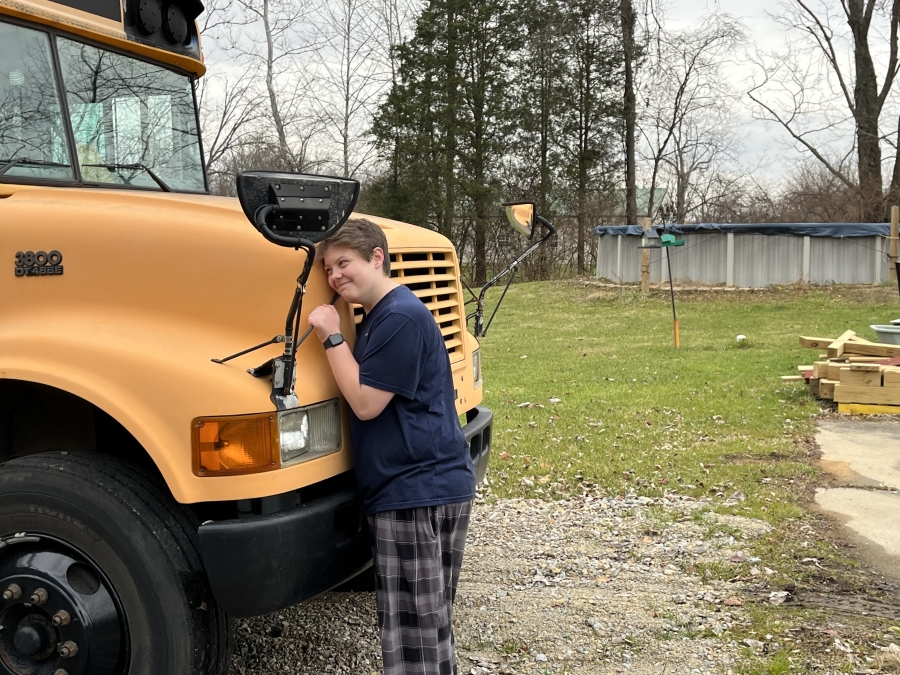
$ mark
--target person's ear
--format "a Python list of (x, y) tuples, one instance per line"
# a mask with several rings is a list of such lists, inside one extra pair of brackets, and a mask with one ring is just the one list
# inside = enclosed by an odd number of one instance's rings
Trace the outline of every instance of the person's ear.
[(383, 250), (379, 247), (374, 247), (372, 254), (372, 261), (376, 269), (383, 269), (384, 259), (384, 254)]

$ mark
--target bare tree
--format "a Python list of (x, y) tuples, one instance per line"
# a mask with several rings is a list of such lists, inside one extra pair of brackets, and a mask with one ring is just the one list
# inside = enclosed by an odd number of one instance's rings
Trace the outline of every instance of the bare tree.
[(626, 216), (627, 224), (637, 224), (636, 185), (636, 160), (635, 153), (636, 131), (636, 98), (634, 80), (634, 68), (637, 56), (635, 40), (636, 14), (631, 0), (620, 0), (620, 16), (622, 32), (622, 44), (624, 64), (624, 83), (623, 106), (625, 158), (625, 174)]
[(265, 90), (272, 126), (276, 135), (282, 164), (290, 171), (308, 171), (316, 164), (309, 154), (310, 141), (322, 131), (322, 122), (308, 112), (310, 99), (315, 93), (311, 87), (304, 62), (320, 47), (308, 18), (314, 10), (311, 0), (238, 0), (239, 16), (235, 23), (240, 29), (231, 31), (230, 52), (236, 55), (250, 68), (258, 68), (263, 73)]
[(653, 216), (655, 192), (662, 171), (668, 169), (675, 179), (676, 220), (683, 223), (687, 213), (687, 200), (691, 187), (690, 181), (701, 170), (709, 169), (727, 147), (722, 131), (731, 126), (729, 102), (736, 98), (736, 93), (730, 90), (721, 68), (745, 37), (740, 22), (727, 15), (715, 14), (708, 17), (697, 28), (680, 32), (666, 30), (657, 13), (654, 23), (648, 26), (649, 46), (642, 74), (642, 114), (639, 123), (642, 140), (643, 159), (649, 163), (650, 187), (646, 213), (638, 214), (647, 217)]
[(723, 108), (685, 119), (676, 129), (672, 139), (672, 151), (665, 156), (661, 175), (673, 188), (671, 216), (675, 223), (697, 222), (698, 215), (713, 204), (730, 199), (732, 192), (740, 183), (747, 172), (741, 165), (739, 154), (743, 139), (735, 126), (735, 117)]
[[(747, 94), (757, 105), (763, 118), (779, 123), (792, 138), (818, 161), (838, 180), (857, 194), (860, 218), (866, 221), (882, 221), (885, 214), (880, 121), (898, 69), (898, 32), (900, 28), (900, 0), (836, 0), (803, 0), (785, 0), (777, 19), (788, 31), (792, 41), (787, 51), (780, 54), (758, 55), (757, 60), (762, 75)], [(895, 154), (890, 191), (895, 195), (900, 189), (900, 155)], [(853, 144), (841, 143), (841, 132), (849, 121), (855, 131)], [(854, 153), (856, 159), (851, 166), (844, 159)], [(852, 55), (843, 49), (843, 42), (852, 45)], [(880, 60), (882, 64), (880, 84), (877, 64)], [(855, 164), (856, 176), (849, 170)]]
[(207, 168), (207, 172), (211, 179), (225, 171), (226, 159), (249, 140), (249, 133), (260, 119), (261, 101), (257, 98), (252, 76), (236, 82), (225, 75), (209, 75), (196, 83), (201, 128), (203, 133)]
[(399, 58), (396, 50), (404, 41), (414, 23), (417, 4), (414, 0), (371, 0), (376, 20), (374, 26), (377, 39), (374, 40), (376, 48), (381, 49), (381, 60), (389, 67), (391, 85), (396, 85), (398, 81)]
[(391, 24), (380, 28), (396, 39), (397, 8), (384, 8), (376, 4), (377, 0), (332, 0), (322, 5), (321, 46), (315, 53), (316, 66), (314, 87), (318, 95), (311, 99), (318, 117), (324, 124), (324, 132), (340, 150), (339, 170), (346, 176), (355, 176), (375, 154), (375, 146), (370, 137), (372, 117), (381, 93), (390, 82), (390, 63), (384, 60), (385, 54), (379, 43), (370, 37), (379, 31), (379, 10), (386, 10), (386, 19)]

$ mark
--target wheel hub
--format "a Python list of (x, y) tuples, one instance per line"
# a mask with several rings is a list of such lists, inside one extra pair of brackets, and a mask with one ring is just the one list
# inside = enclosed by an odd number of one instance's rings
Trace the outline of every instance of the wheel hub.
[(0, 674), (17, 675), (113, 675), (119, 665), (125, 638), (124, 623), (113, 594), (96, 566), (73, 549), (51, 538), (18, 535), (0, 540)]
[(48, 637), (52, 638), (40, 630), (40, 626), (37, 621), (33, 621), (20, 627), (16, 632), (13, 640), (15, 649), (18, 654), (24, 656), (32, 656), (46, 648)]

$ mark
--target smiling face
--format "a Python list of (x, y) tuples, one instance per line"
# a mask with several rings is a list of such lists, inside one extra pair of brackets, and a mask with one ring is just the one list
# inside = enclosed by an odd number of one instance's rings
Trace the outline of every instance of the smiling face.
[(362, 305), (368, 312), (394, 284), (389, 279), (382, 270), (384, 255), (382, 249), (377, 247), (373, 250), (372, 259), (368, 261), (356, 251), (350, 248), (338, 246), (330, 246), (324, 254), (323, 261), (329, 285), (347, 302)]

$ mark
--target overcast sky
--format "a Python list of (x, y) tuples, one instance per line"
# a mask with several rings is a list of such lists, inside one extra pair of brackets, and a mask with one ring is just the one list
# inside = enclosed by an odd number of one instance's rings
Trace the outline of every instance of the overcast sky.
[[(667, 7), (667, 23), (673, 28), (688, 28), (699, 23), (705, 15), (714, 12), (727, 13), (741, 20), (745, 26), (748, 40), (748, 48), (757, 47), (767, 51), (784, 49), (787, 38), (783, 29), (770, 16), (779, 12), (779, 0), (672, 0)], [(746, 134), (744, 153), (745, 160), (750, 168), (760, 166), (763, 179), (766, 175), (776, 178), (789, 172), (796, 161), (803, 155), (795, 149), (789, 137), (778, 125), (754, 119), (752, 102), (743, 97), (741, 126)], [(726, 72), (732, 85), (740, 91), (746, 91), (753, 69), (739, 55), (735, 64), (726, 67)]]
[[(725, 66), (725, 75), (735, 90), (743, 94), (738, 124), (745, 136), (741, 154), (746, 169), (753, 170), (758, 179), (776, 181), (793, 169), (797, 161), (809, 157), (808, 153), (800, 151), (790, 137), (779, 125), (753, 118), (759, 111), (745, 95), (754, 71), (745, 55), (737, 54), (734, 62)], [(783, 11), (780, 3), (787, 0), (655, 0), (665, 2), (665, 22), (669, 29), (685, 29), (699, 24), (706, 15), (716, 12), (726, 13), (741, 20), (746, 29), (747, 50), (782, 51), (787, 43), (787, 32), (771, 17)], [(229, 62), (228, 55), (209, 48), (212, 73), (232, 70), (239, 77), (239, 69)], [(851, 146), (853, 129), (851, 125), (837, 137), (845, 152)], [(897, 105), (889, 101), (886, 107), (886, 119), (895, 119)], [(822, 0), (840, 12), (838, 0)], [(211, 40), (204, 47), (214, 47)], [(873, 45), (879, 44), (877, 40), (872, 40)], [(845, 52), (850, 46), (844, 44)]]

